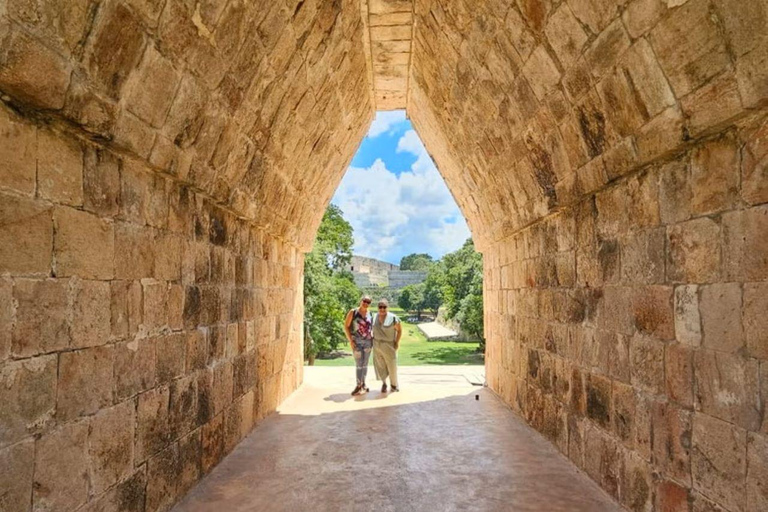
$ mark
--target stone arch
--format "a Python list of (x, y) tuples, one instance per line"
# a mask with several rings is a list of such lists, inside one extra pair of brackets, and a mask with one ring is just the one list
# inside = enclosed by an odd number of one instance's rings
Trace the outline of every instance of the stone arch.
[(766, 6), (761, 0), (508, 0), (282, 0), (274, 2), (165, 0), (77, 0), (68, 3), (12, 0), (0, 4), (0, 299), (0, 449), (10, 508), (72, 510), (86, 503), (113, 504), (134, 498), (149, 510), (167, 508), (301, 382), (302, 263), (322, 213), (377, 108), (405, 108), (467, 218), (485, 262), (488, 383), (492, 389), (612, 495), (630, 508), (662, 508), (682, 501), (737, 510), (759, 509), (765, 504), (766, 386), (765, 298), (768, 294), (766, 182)]

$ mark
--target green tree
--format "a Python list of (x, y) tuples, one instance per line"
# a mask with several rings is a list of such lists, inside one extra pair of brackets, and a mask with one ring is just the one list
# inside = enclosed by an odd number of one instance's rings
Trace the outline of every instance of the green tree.
[(428, 254), (424, 253), (412, 253), (402, 258), (399, 266), (400, 270), (421, 271), (428, 271), (434, 262), (432, 257)]
[(438, 311), (443, 302), (444, 275), (440, 270), (440, 264), (438, 261), (430, 270), (424, 282), (424, 304), (423, 302), (424, 309), (432, 311), (436, 317), (438, 312)]
[(343, 217), (341, 210), (336, 205), (330, 205), (323, 216), (312, 251), (306, 255), (304, 266), (304, 292), (305, 354), (311, 361), (316, 354), (324, 354), (336, 349), (346, 342), (343, 330), (343, 322), (348, 308), (357, 302), (360, 296), (360, 291), (354, 282), (351, 273), (342, 269), (351, 259), (354, 238), (352, 227)]
[(418, 319), (421, 319), (422, 312), (425, 308), (425, 304), (424, 295), (425, 287), (424, 283), (408, 285), (402, 289), (397, 304), (407, 312), (416, 310)]

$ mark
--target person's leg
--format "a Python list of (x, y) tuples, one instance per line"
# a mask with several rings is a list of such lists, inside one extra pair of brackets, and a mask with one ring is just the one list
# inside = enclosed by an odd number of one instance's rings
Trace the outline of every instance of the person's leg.
[(354, 394), (359, 391), (361, 384), (362, 380), (364, 377), (362, 374), (363, 368), (362, 363), (363, 355), (363, 351), (359, 345), (355, 342), (355, 347), (353, 351), (353, 356), (355, 360), (356, 372), (356, 387), (352, 394)]
[(360, 366), (361, 366), (360, 373), (358, 377), (358, 382), (365, 387), (366, 375), (367, 377), (368, 364), (372, 348), (370, 343), (362, 347), (362, 352), (360, 360), (361, 361)]
[(398, 372), (396, 354), (388, 364), (388, 371), (392, 388), (396, 388), (399, 389)]

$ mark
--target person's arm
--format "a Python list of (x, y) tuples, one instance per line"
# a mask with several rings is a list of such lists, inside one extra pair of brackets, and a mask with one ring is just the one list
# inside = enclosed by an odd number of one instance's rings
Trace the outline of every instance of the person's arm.
[(349, 343), (352, 350), (354, 351), (355, 348), (351, 332), (350, 331), (350, 327), (352, 322), (353, 316), (353, 310), (350, 310), (347, 314), (345, 320), (344, 327), (344, 331)]
[(402, 334), (402, 330), (401, 323), (398, 321), (395, 325), (396, 337), (394, 345), (396, 350), (398, 350), (399, 349), (400, 341)]

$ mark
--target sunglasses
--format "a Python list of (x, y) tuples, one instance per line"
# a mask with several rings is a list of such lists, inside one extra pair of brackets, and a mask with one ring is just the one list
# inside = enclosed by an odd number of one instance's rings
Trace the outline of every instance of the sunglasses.
[(365, 304), (371, 304), (371, 301), (369, 300), (363, 300), (362, 302)]
[(378, 308), (381, 309), (387, 309), (388, 307), (389, 306), (379, 305)]

